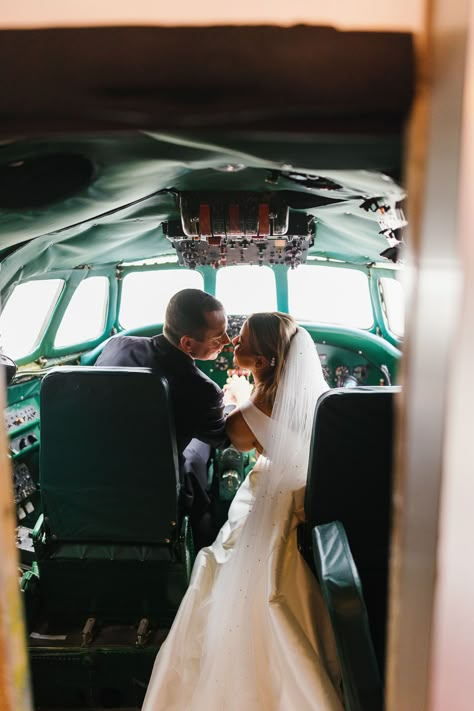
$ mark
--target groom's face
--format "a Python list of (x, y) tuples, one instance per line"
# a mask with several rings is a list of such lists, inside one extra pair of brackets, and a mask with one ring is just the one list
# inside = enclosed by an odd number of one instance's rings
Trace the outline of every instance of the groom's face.
[(224, 346), (230, 342), (227, 332), (227, 317), (223, 310), (209, 311), (205, 314), (207, 327), (203, 334), (201, 339), (190, 339), (192, 342), (192, 351), (190, 354), (194, 358), (200, 360), (211, 360), (215, 359)]

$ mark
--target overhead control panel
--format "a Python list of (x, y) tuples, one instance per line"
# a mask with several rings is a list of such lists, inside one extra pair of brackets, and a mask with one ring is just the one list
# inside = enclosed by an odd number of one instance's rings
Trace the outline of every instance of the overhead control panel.
[(163, 230), (175, 248), (180, 264), (194, 269), (197, 265), (218, 267), (242, 264), (269, 265), (284, 264), (293, 268), (306, 261), (308, 249), (314, 243), (315, 218), (302, 212), (291, 211), (278, 192), (263, 193), (249, 192), (223, 192), (205, 193), (189, 192), (180, 194), (178, 200), (181, 219), (163, 223)]

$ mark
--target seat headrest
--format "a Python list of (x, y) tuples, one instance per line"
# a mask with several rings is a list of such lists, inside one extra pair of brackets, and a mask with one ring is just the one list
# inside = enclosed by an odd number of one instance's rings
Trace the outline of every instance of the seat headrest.
[(43, 506), (52, 532), (61, 540), (163, 542), (170, 534), (171, 521), (176, 522), (177, 491), (179, 487), (178, 463), (174, 429), (166, 380), (149, 369), (141, 368), (90, 368), (77, 366), (57, 368), (48, 373), (43, 380), (40, 393), (41, 431), (40, 462), (40, 478)]
[(376, 509), (387, 509), (392, 465), (393, 407), (394, 398), (400, 391), (400, 387), (360, 387), (328, 390), (319, 400), (316, 407), (309, 463), (305, 505), (306, 517), (311, 527), (335, 520), (350, 520), (354, 517), (365, 516), (373, 508), (372, 515), (376, 515)]

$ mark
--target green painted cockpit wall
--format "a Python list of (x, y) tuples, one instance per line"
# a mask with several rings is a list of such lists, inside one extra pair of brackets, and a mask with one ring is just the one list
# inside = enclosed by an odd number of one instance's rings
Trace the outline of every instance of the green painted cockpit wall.
[[(401, 140), (395, 136), (392, 141), (375, 137), (306, 137), (297, 141), (283, 136), (270, 138), (216, 136), (212, 139), (138, 132), (133, 134), (33, 139), (9, 143), (0, 147), (0, 164), (4, 165), (51, 152), (75, 153), (88, 157), (94, 165), (94, 176), (90, 184), (78, 194), (46, 207), (20, 210), (1, 209), (0, 217), (0, 295), (4, 301), (16, 283), (60, 271), (74, 271), (87, 265), (99, 267), (169, 255), (175, 252), (160, 227), (162, 221), (179, 218), (174, 190), (248, 190), (264, 192), (284, 190), (318, 204), (329, 199), (334, 202), (318, 207), (294, 207), (317, 217), (315, 241), (311, 254), (362, 264), (382, 261), (380, 255), (389, 245), (380, 230), (376, 214), (361, 209), (361, 203), (369, 197), (381, 197), (393, 204), (403, 199), (404, 191), (382, 171), (398, 172)], [(281, 175), (276, 183), (270, 182), (272, 171), (297, 172), (330, 178), (343, 187), (331, 191), (305, 187)], [(239, 172), (227, 173), (215, 169), (230, 163), (247, 166)]]

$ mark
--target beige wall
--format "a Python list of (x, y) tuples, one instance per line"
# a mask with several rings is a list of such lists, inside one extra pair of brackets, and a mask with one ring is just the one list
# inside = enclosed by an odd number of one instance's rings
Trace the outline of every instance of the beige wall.
[(474, 434), (473, 404), (474, 400), (474, 381), (472, 375), (474, 347), (474, 246), (472, 220), (472, 197), (474, 185), (474, 9), (471, 3), (470, 38), (468, 60), (466, 65), (463, 140), (461, 173), (459, 242), (465, 278), (461, 318), (450, 370), (450, 388), (447, 404), (446, 441), (443, 484), (440, 517), (440, 533), (437, 570), (438, 580), (434, 621), (433, 671), (431, 681), (431, 696), (430, 711), (471, 711), (474, 707), (474, 579), (473, 552), (474, 530), (474, 470), (472, 449)]
[(421, 26), (424, 0), (337, 0), (331, 3), (326, 0), (242, 0), (238, 2), (225, 2), (219, 0), (139, 0), (36, 0), (3, 0), (0, 16), (0, 27), (38, 27), (42, 26), (136, 24), (177, 25), (200, 24), (253, 24), (268, 23), (288, 25), (300, 23), (331, 25), (343, 28), (386, 29), (417, 31)]

